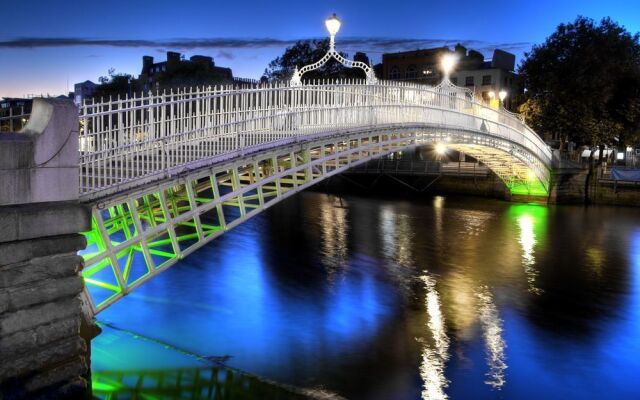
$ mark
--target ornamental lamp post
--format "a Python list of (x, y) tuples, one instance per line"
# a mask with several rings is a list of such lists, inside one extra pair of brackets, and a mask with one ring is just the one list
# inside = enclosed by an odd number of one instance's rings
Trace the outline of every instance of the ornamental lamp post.
[(325, 24), (326, 28), (329, 33), (330, 37), (330, 48), (334, 48), (335, 44), (335, 37), (338, 32), (339, 31), (341, 26), (341, 22), (337, 17), (335, 13), (333, 13), (333, 15), (329, 18), (325, 20)]
[(441, 62), (441, 66), (444, 73), (444, 80), (449, 80), (450, 76), (450, 74), (457, 63), (457, 58), (454, 54), (448, 53), (442, 57)]
[(334, 13), (332, 16), (325, 20), (325, 25), (330, 37), (330, 46), (328, 51), (321, 59), (314, 63), (304, 66), (300, 69), (296, 66), (290, 81), (291, 86), (298, 86), (302, 85), (302, 75), (307, 72), (318, 69), (327, 63), (332, 58), (334, 58), (344, 66), (348, 68), (360, 68), (365, 72), (367, 84), (376, 84), (378, 81), (372, 68), (364, 62), (348, 60), (343, 57), (335, 48), (335, 37), (341, 26), (341, 22)]
[[(458, 55), (448, 52), (442, 56), (440, 60), (440, 66), (443, 72), (443, 78), (441, 82), (433, 88), (437, 92), (444, 94), (448, 97), (457, 98), (461, 100), (473, 102), (474, 96), (473, 91), (467, 88), (457, 86), (451, 82), (450, 75), (458, 62)], [(455, 102), (449, 104), (449, 106), (454, 107), (462, 105), (462, 103), (453, 101)]]

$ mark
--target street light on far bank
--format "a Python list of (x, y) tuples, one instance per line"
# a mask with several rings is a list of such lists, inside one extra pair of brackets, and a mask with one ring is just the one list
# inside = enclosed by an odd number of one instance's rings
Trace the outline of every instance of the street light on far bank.
[(507, 92), (505, 90), (501, 90), (499, 93), (500, 104), (504, 109), (504, 100), (505, 100), (507, 96)]
[(500, 107), (500, 101), (497, 97), (495, 91), (492, 90), (488, 92), (488, 106), (494, 109), (499, 109)]

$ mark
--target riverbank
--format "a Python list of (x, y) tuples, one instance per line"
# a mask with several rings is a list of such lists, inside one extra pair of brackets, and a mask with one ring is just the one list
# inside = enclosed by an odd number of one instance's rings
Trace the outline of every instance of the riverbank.
[(334, 176), (315, 186), (313, 190), (335, 194), (346, 193), (362, 195), (371, 194), (381, 195), (400, 194), (409, 196), (424, 195), (463, 195), (504, 200), (516, 203), (529, 203), (575, 205), (588, 205), (631, 206), (636, 207), (640, 206), (640, 184), (618, 183), (604, 177), (601, 171), (596, 171), (592, 177), (588, 177), (588, 171), (581, 169), (558, 170), (553, 174), (551, 190), (548, 197), (517, 195), (512, 195), (501, 180), (493, 173), (472, 176), (466, 175), (450, 175), (430, 176), (402, 173), (385, 173), (379, 174), (348, 171), (342, 174)]

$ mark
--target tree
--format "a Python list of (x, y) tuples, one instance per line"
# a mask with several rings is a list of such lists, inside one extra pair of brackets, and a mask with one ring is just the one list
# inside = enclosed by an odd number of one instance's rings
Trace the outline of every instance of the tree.
[(108, 71), (108, 76), (102, 76), (98, 78), (100, 83), (92, 95), (93, 99), (107, 99), (111, 97), (130, 95), (135, 82), (135, 80), (132, 75), (123, 73), (116, 73), (114, 68), (110, 68)]
[[(292, 46), (287, 48), (282, 56), (276, 58), (270, 62), (263, 75), (262, 81), (270, 81), (287, 80), (291, 78), (296, 67), (301, 68), (306, 65), (311, 64), (321, 59), (329, 49), (329, 39), (320, 40), (298, 41)], [(346, 68), (335, 60), (333, 58), (322, 67), (316, 70), (310, 71), (303, 75), (304, 80), (320, 79), (355, 78), (365, 79), (365, 75), (362, 70), (355, 68)], [(340, 53), (343, 57), (348, 58), (347, 53)], [(360, 57), (366, 57), (366, 54), (360, 52)]]
[(162, 89), (192, 87), (215, 85), (229, 84), (233, 82), (231, 72), (225, 74), (200, 63), (190, 62), (182, 62), (175, 67), (163, 72), (158, 75), (158, 89)]
[(529, 124), (540, 133), (557, 136), (564, 141), (572, 140), (577, 143), (593, 146), (612, 145), (618, 139), (620, 145), (629, 144), (638, 140), (640, 129), (640, 43), (638, 34), (633, 35), (607, 17), (598, 24), (589, 18), (578, 17), (573, 23), (559, 25), (556, 30), (543, 44), (534, 46), (530, 53), (526, 53), (519, 67), (520, 72), (523, 76), (526, 90), (525, 101), (520, 109)]

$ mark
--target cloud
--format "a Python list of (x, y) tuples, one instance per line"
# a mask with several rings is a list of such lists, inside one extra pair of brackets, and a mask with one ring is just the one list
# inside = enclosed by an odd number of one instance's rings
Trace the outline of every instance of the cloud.
[(235, 55), (232, 52), (223, 50), (218, 52), (215, 57), (224, 59), (231, 60), (235, 59)]
[[(72, 47), (76, 46), (95, 47), (145, 48), (190, 50), (195, 49), (239, 49), (280, 48), (293, 45), (297, 40), (285, 40), (269, 38), (184, 38), (161, 40), (112, 39), (68, 38), (35, 38), (19, 38), (0, 41), (0, 48), (11, 49), (28, 49), (50, 47)], [(496, 48), (514, 51), (520, 51), (530, 48), (531, 44), (526, 42), (506, 43), (500, 43), (494, 44), (472, 39), (430, 39), (408, 38), (354, 37), (339, 38), (339, 48), (348, 52), (363, 51), (373, 53), (381, 53), (444, 46), (452, 46), (460, 42), (466, 47), (476, 49), (480, 51), (491, 51)], [(228, 51), (221, 50), (216, 57), (233, 59), (234, 55)]]
[[(280, 47), (293, 45), (298, 40), (287, 40), (268, 38), (206, 38), (184, 39), (150, 40), (126, 39), (99, 39), (77, 38), (18, 38), (0, 41), (0, 48), (28, 49), (32, 48), (53, 47), (88, 46), (167, 48), (185, 49), (206, 48), (237, 49), (246, 49), (266, 47)], [(433, 47), (447, 45), (451, 46), (460, 43), (468, 47), (488, 46), (487, 42), (471, 39), (427, 39), (405, 38), (357, 37), (339, 38), (340, 47), (360, 47), (380, 50), (408, 48)], [(530, 43), (522, 42), (508, 43), (490, 44), (497, 47), (530, 46)]]

